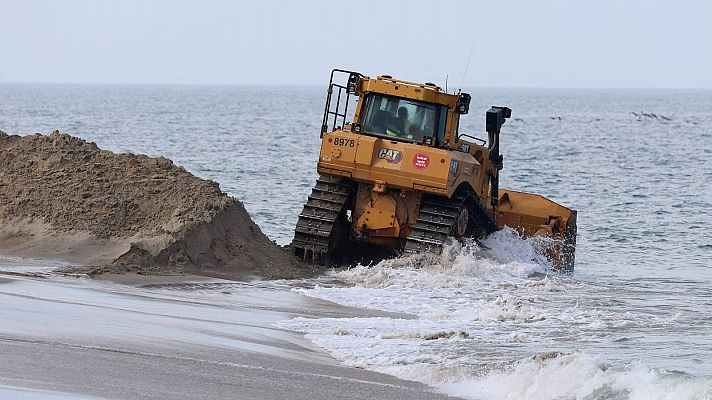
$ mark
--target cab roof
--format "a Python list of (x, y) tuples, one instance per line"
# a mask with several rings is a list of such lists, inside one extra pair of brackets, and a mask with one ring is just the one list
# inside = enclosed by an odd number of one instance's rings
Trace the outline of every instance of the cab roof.
[(432, 83), (419, 83), (396, 79), (388, 75), (381, 75), (376, 78), (362, 77), (358, 85), (356, 94), (360, 96), (369, 93), (380, 93), (408, 99), (424, 101), (430, 103), (445, 105), (451, 108), (455, 107), (458, 99), (457, 95), (445, 93), (442, 88)]

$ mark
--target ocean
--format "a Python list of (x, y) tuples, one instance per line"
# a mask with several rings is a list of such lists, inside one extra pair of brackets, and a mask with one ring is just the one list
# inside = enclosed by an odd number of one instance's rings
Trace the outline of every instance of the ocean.
[[(403, 318), (300, 318), (279, 322), (280, 327), (297, 330), (343, 363), (429, 384), (440, 391), (472, 399), (712, 399), (712, 91), (677, 90), (469, 89), (473, 102), (460, 130), (484, 138), (484, 113), (492, 104), (511, 107), (513, 116), (502, 128), (501, 149), (505, 157), (500, 187), (539, 193), (579, 211), (575, 274), (561, 276), (537, 260), (530, 243), (505, 230), (492, 235), (482, 244), (456, 245), (440, 258), (410, 257), (334, 271), (319, 279), (285, 283), (301, 294), (351, 306), (403, 313)], [(325, 87), (260, 87), (1, 84), (0, 89), (0, 130), (16, 134), (49, 133), (55, 129), (92, 141), (107, 150), (165, 156), (199, 176), (219, 182), (223, 190), (239, 198), (264, 232), (279, 244), (288, 244), (299, 212), (315, 180)]]

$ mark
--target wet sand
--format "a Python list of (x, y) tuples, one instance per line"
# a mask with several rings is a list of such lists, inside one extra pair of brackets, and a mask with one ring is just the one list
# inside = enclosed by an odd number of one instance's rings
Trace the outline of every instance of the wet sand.
[(285, 399), (379, 399), (393, 398), (428, 399), (446, 398), (424, 385), (373, 372), (343, 366), (297, 333), (273, 327), (274, 322), (299, 316), (361, 316), (382, 314), (339, 306), (329, 302), (306, 298), (277, 283), (243, 283), (196, 277), (146, 277), (135, 275), (106, 276), (104, 280), (50, 276), (44, 279), (4, 275), (0, 283), (0, 397), (67, 398), (74, 396), (105, 398), (186, 399), (206, 398)]
[(12, 136), (0, 132), (0, 199), (0, 260), (0, 398), (75, 398), (210, 399), (233, 398), (256, 399), (444, 399), (425, 385), (342, 365), (298, 333), (275, 327), (274, 322), (299, 317), (345, 317), (389, 315), (349, 308), (301, 296), (280, 282), (246, 282), (254, 276), (270, 279), (291, 279), (318, 275), (323, 269), (302, 264), (264, 235), (239, 201), (222, 192), (216, 182), (199, 179), (167, 159), (102, 151), (95, 144), (54, 131), (51, 135)]

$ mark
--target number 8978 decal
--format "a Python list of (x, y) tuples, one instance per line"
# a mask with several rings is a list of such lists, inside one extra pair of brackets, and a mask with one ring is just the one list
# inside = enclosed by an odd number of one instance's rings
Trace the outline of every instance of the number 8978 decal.
[(338, 138), (334, 138), (333, 141), (334, 145), (339, 146), (355, 147), (355, 140), (353, 139)]

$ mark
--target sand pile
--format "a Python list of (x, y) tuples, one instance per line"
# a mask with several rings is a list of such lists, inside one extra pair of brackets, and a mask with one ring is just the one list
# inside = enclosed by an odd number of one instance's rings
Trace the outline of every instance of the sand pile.
[(0, 248), (7, 252), (26, 256), (60, 258), (101, 267), (96, 271), (131, 271), (143, 273), (183, 272), (230, 276), (256, 275), (269, 278), (300, 276), (314, 272), (296, 262), (290, 255), (267, 238), (249, 216), (241, 202), (222, 193), (217, 182), (200, 179), (165, 158), (130, 154), (117, 154), (100, 149), (94, 144), (56, 131), (49, 135), (13, 136), (0, 132)]

